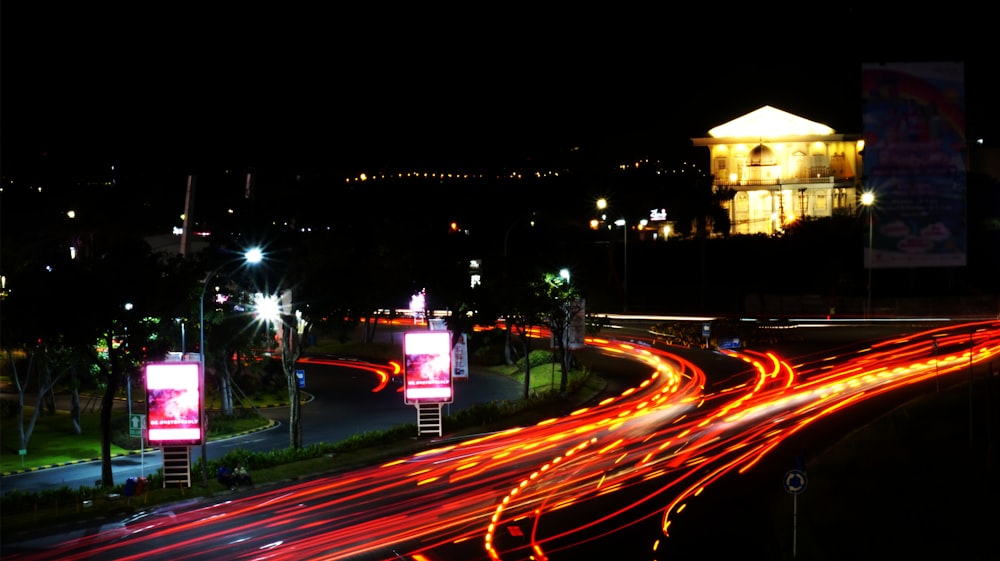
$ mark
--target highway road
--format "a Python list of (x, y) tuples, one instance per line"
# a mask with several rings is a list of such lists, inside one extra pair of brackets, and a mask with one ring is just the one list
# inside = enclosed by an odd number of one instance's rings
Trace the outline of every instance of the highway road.
[(694, 362), (689, 352), (636, 342), (588, 339), (596, 360), (615, 360), (625, 389), (619, 394), (566, 417), (440, 447), (381, 465), (211, 502), (176, 505), (102, 527), (5, 546), (4, 559), (185, 559), (212, 555), (233, 559), (418, 559), (437, 560), (564, 559), (653, 556), (668, 540), (688, 505), (699, 500), (704, 491), (729, 476), (751, 471), (794, 435), (895, 392), (913, 391), (940, 377), (950, 381), (1000, 354), (1000, 321), (934, 328), (875, 344), (863, 343), (841, 352), (789, 361), (773, 353), (753, 350), (703, 351)]

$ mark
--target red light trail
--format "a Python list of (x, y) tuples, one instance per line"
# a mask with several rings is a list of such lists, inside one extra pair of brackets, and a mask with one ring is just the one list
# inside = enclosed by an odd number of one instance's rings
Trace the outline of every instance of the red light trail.
[[(644, 521), (658, 520), (662, 533), (649, 546), (670, 538), (670, 526), (705, 489), (726, 475), (744, 473), (796, 432), (874, 397), (933, 379), (958, 375), (1000, 354), (1000, 322), (988, 321), (938, 328), (842, 354), (794, 364), (771, 352), (720, 350), (740, 375), (711, 372), (668, 348), (589, 338), (587, 346), (609, 356), (638, 362), (650, 373), (642, 382), (594, 406), (533, 425), (451, 443), (378, 466), (297, 482), (226, 501), (151, 512), (129, 521), (84, 532), (64, 534), (28, 543), (5, 560), (133, 559), (183, 561), (212, 555), (245, 560), (423, 559), (544, 560), (586, 551), (586, 545)], [(375, 373), (374, 391), (379, 391), (392, 374), (384, 366), (344, 361)]]

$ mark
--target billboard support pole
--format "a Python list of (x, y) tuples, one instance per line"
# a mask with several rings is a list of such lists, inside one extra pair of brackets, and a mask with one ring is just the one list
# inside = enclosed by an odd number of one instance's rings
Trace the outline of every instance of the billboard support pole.
[(443, 403), (416, 403), (417, 412), (418, 436), (435, 435), (439, 437), (443, 435), (443, 420), (442, 411)]

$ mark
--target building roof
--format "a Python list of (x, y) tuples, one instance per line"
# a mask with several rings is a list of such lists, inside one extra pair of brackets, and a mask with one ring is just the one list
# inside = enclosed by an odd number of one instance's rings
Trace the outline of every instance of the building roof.
[(793, 136), (825, 136), (835, 133), (834, 129), (826, 125), (812, 121), (770, 106), (765, 105), (754, 111), (711, 129), (708, 134), (714, 138), (769, 138)]

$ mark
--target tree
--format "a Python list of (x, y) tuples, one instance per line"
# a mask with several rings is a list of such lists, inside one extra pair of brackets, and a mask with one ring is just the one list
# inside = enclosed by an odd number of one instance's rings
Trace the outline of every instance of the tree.
[(532, 338), (536, 327), (544, 323), (544, 318), (548, 311), (547, 287), (543, 275), (532, 275), (524, 282), (516, 282), (504, 287), (507, 298), (503, 301), (501, 314), (508, 332), (508, 338), (515, 336), (520, 340), (524, 362), (524, 399), (530, 398), (531, 378), (531, 369), (530, 356), (532, 349)]
[[(46, 224), (39, 228), (5, 232), (2, 239), (5, 256), (5, 282), (0, 309), (0, 338), (18, 395), (19, 405), (18, 427), (21, 449), (27, 449), (37, 419), (42, 413), (54, 414), (55, 392), (59, 384), (69, 385), (73, 393), (73, 407), (69, 420), (73, 433), (81, 432), (78, 390), (89, 371), (82, 365), (84, 361), (65, 341), (63, 330), (66, 316), (66, 301), (54, 296), (62, 294), (66, 269), (70, 262), (69, 252), (55, 250), (66, 234)], [(34, 412), (25, 427), (24, 411), (28, 394), (35, 394)], [(37, 231), (37, 238), (26, 239), (27, 233)]]
[[(72, 387), (75, 405), (69, 418), (73, 432), (79, 434), (81, 430), (78, 393), (79, 381), (77, 375), (81, 358), (64, 344), (58, 319), (62, 314), (51, 295), (60, 290), (51, 262), (47, 268), (29, 256), (21, 265), (10, 270), (7, 286), (12, 288), (0, 308), (3, 346), (11, 376), (18, 393), (19, 413), (18, 418), (19, 448), (26, 451), (36, 422), (42, 413), (54, 414), (55, 387), (64, 381)], [(24, 414), (28, 395), (33, 393), (35, 397), (33, 413), (26, 426)]]
[[(120, 191), (112, 185), (86, 190), (86, 196), (71, 206), (74, 212), (62, 212), (64, 201), (5, 198), (2, 242), (7, 264), (16, 263), (15, 267), (5, 269), (6, 283), (3, 296), (2, 322), (4, 349), (29, 357), (23, 379), (33, 374), (40, 401), (65, 382), (74, 394), (74, 412), (70, 420), (79, 429), (78, 388), (93, 383), (101, 390), (102, 485), (113, 485), (111, 463), (112, 407), (119, 390), (131, 375), (137, 379), (141, 362), (162, 357), (169, 339), (162, 317), (180, 317), (188, 287), (169, 258), (153, 252), (140, 233), (150, 225), (142, 206), (128, 204), (139, 189)], [(46, 185), (45, 193), (58, 193), (63, 186)], [(8, 216), (23, 226), (11, 228)]]
[(571, 353), (569, 347), (569, 330), (572, 319), (583, 311), (579, 294), (568, 278), (559, 274), (545, 273), (543, 282), (539, 286), (548, 302), (549, 308), (549, 323), (553, 341), (560, 351), (561, 376), (560, 385), (560, 393), (565, 394), (568, 387), (568, 376), (572, 366)]
[(679, 182), (678, 195), (672, 202), (675, 206), (672, 210), (677, 235), (684, 236), (694, 235), (697, 239), (706, 239), (711, 232), (728, 237), (730, 228), (730, 220), (723, 203), (733, 198), (735, 192), (731, 190), (712, 191), (713, 178), (709, 176), (691, 176)]
[(406, 301), (412, 281), (407, 275), (418, 268), (417, 257), (406, 244), (418, 235), (393, 230), (401, 226), (386, 222), (370, 225), (361, 232), (350, 227), (347, 231), (313, 235), (297, 244), (288, 264), (289, 270), (288, 278), (296, 278), (295, 289), (310, 315), (332, 318), (333, 324), (346, 330), (360, 324), (363, 328), (363, 341), (369, 343), (373, 341), (378, 328), (378, 321), (385, 309), (394, 310)]
[(64, 287), (66, 296), (77, 307), (75, 319), (64, 324), (65, 341), (90, 360), (103, 387), (100, 416), (102, 475), (102, 486), (114, 486), (111, 462), (112, 416), (115, 400), (124, 384), (130, 379), (141, 382), (141, 365), (146, 361), (163, 359), (170, 342), (165, 330), (172, 329), (172, 322), (160, 319), (176, 317), (183, 302), (182, 294), (187, 288), (175, 283), (170, 262), (161, 254), (153, 253), (144, 241), (126, 238), (111, 238), (104, 241), (100, 253), (71, 265)]
[(279, 337), (281, 349), (282, 365), (286, 380), (289, 398), (289, 429), (290, 447), (296, 450), (302, 447), (301, 395), (299, 382), (296, 370), (296, 363), (301, 353), (300, 325), (300, 320), (293, 307), (291, 290), (285, 290), (282, 294), (280, 305)]
[[(259, 329), (248, 329), (248, 325), (251, 321), (247, 312), (243, 311), (250, 306), (245, 290), (235, 286), (231, 296), (228, 291), (223, 291), (225, 303), (214, 302), (204, 315), (205, 342), (205, 385), (216, 389), (221, 405), (222, 414), (230, 417), (233, 413), (233, 397), (235, 382), (247, 369), (243, 367), (244, 362), (254, 365), (260, 365), (261, 349), (267, 346), (266, 333)], [(264, 366), (250, 366), (255, 369)]]
[[(19, 449), (26, 450), (38, 418), (46, 408), (46, 398), (55, 401), (53, 388), (67, 370), (72, 370), (71, 365), (55, 376), (53, 372), (56, 363), (66, 363), (58, 356), (65, 353), (62, 348), (49, 352), (42, 341), (36, 345), (24, 350), (25, 360), (15, 359), (12, 349), (6, 348), (7, 360), (18, 395), (18, 418)], [(35, 385), (37, 389), (36, 400), (31, 417), (26, 427), (24, 421), (26, 394), (32, 387), (33, 374), (36, 379)], [(81, 431), (78, 394), (74, 391), (73, 410), (70, 419), (75, 433), (80, 435)], [(23, 373), (18, 366), (24, 364)], [(49, 414), (55, 414), (51, 407)]]

